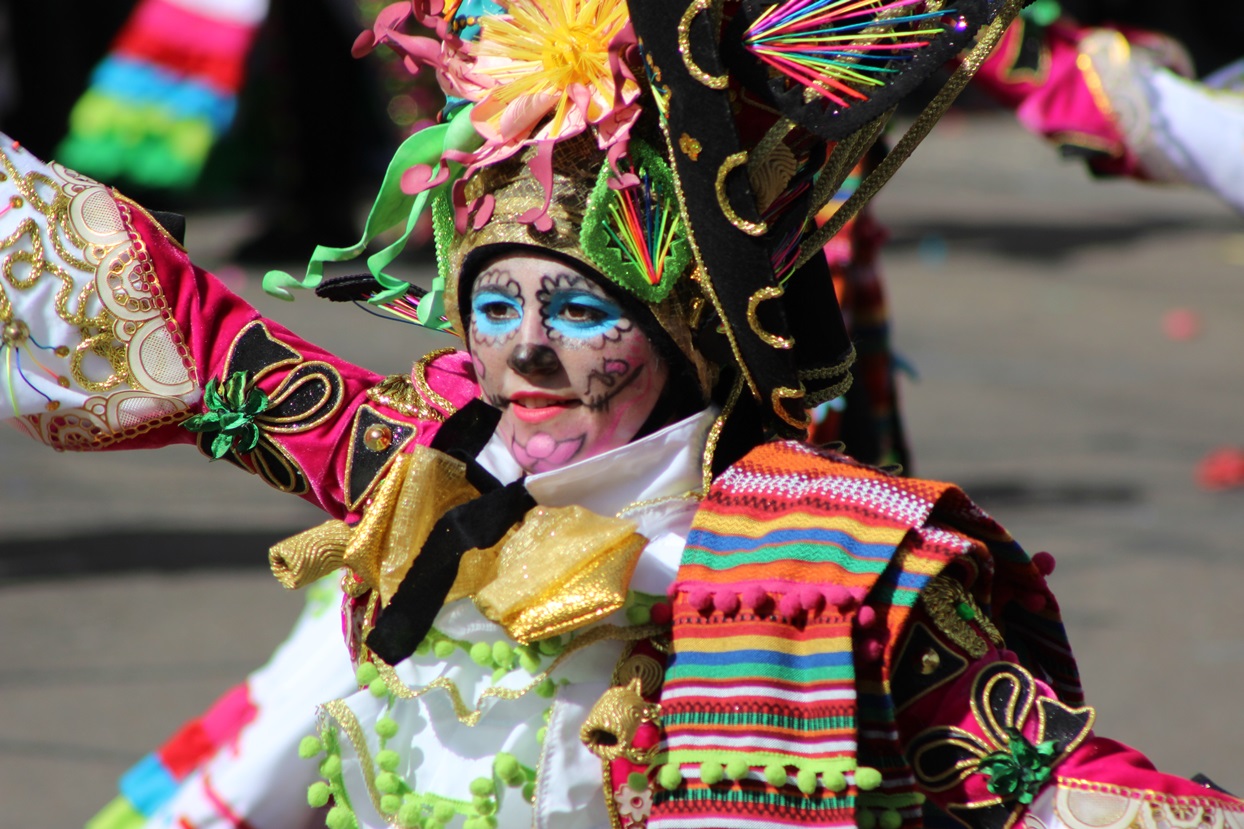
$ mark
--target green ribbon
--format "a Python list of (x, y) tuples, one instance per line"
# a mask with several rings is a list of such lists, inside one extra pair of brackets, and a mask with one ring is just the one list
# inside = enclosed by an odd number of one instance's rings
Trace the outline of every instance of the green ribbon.
[[(448, 192), (464, 169), (460, 163), (444, 160), (446, 151), (470, 152), (482, 145), (483, 139), (476, 131), (470, 120), (471, 107), (465, 107), (446, 123), (428, 127), (408, 137), (399, 147), (388, 166), (378, 194), (369, 212), (362, 236), (354, 245), (342, 248), (317, 246), (308, 263), (305, 277), (301, 280), (284, 271), (269, 271), (263, 278), (263, 290), (270, 295), (289, 301), (295, 299), (290, 289), (314, 289), (322, 282), (325, 263), (349, 261), (360, 257), (368, 245), (380, 235), (406, 222), (400, 238), (366, 259), (367, 269), (383, 289), (367, 301), (372, 304), (383, 304), (402, 297), (410, 286), (406, 281), (387, 273), (385, 269), (402, 253), (409, 237), (428, 204), (440, 193)], [(422, 325), (438, 329), (448, 327), (442, 320), (444, 279), (436, 279), (429, 293), (420, 299), (416, 315)], [(450, 172), (445, 182), (412, 196), (402, 191), (401, 180), (404, 172), (417, 165), (431, 166), (431, 176), (436, 177), (445, 166)]]
[(253, 451), (259, 441), (260, 433), (254, 422), (254, 418), (269, 407), (270, 399), (261, 389), (253, 388), (248, 391), (249, 375), (248, 371), (236, 371), (226, 380), (222, 388), (216, 377), (209, 380), (204, 392), (204, 399), (208, 412), (190, 417), (181, 425), (191, 432), (215, 434), (210, 447), (210, 453), (213, 460), (221, 459), (233, 448), (241, 455)]
[(1007, 728), (1008, 748), (986, 755), (979, 763), (978, 772), (989, 777), (987, 788), (991, 793), (1004, 797), (1016, 797), (1019, 803), (1026, 805), (1031, 803), (1050, 776), (1058, 754), (1056, 741), (1045, 741), (1035, 746), (1015, 728)]

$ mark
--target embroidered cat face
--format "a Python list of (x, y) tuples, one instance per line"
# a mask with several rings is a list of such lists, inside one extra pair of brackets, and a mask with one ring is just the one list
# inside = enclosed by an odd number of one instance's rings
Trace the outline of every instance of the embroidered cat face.
[(667, 366), (635, 320), (593, 280), (559, 260), (524, 251), (494, 260), (473, 283), (467, 338), (483, 398), (502, 411), (498, 432), (519, 464), (529, 473), (548, 471), (624, 445), (636, 435), (656, 405), (669, 375)]

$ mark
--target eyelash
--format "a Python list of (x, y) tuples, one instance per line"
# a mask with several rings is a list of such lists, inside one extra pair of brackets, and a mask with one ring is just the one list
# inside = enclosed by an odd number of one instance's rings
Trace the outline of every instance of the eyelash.
[[(612, 303), (592, 294), (584, 293), (568, 293), (553, 296), (547, 305), (547, 319), (549, 324), (556, 328), (566, 327), (575, 332), (591, 330), (595, 333), (599, 333), (596, 329), (607, 330), (617, 324), (621, 317), (621, 310)], [(585, 318), (573, 319), (565, 315), (573, 309), (585, 314)]]

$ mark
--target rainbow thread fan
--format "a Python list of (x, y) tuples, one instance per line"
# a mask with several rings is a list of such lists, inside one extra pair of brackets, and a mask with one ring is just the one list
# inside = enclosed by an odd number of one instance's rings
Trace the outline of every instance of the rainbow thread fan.
[(748, 48), (763, 61), (840, 106), (849, 106), (848, 97), (866, 101), (869, 97), (860, 87), (883, 87), (885, 76), (898, 72), (892, 62), (910, 60), (914, 50), (928, 46), (931, 39), (946, 31), (942, 23), (953, 10), (904, 13), (907, 9), (925, 6), (925, 0), (898, 0), (892, 3), (873, 0), (791, 0), (772, 7), (750, 26), (745, 37)]
[(837, 141), (883, 113), (966, 46), (991, 17), (990, 0), (957, 0), (941, 2), (934, 0), (743, 0), (741, 12), (733, 23), (734, 31), (723, 39), (723, 54), (746, 84), (789, 117), (826, 140)]

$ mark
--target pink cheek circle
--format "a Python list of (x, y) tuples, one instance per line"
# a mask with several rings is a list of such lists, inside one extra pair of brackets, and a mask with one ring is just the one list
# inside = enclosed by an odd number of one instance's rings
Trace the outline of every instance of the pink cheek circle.
[(551, 435), (544, 433), (538, 433), (532, 437), (525, 447), (526, 453), (532, 458), (536, 460), (545, 460), (551, 457), (557, 446), (557, 443)]

